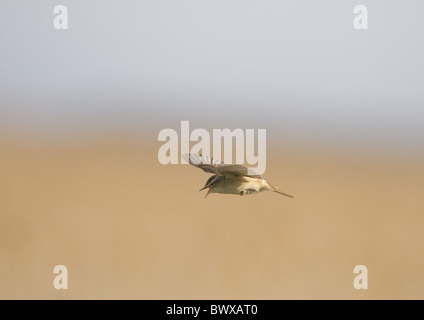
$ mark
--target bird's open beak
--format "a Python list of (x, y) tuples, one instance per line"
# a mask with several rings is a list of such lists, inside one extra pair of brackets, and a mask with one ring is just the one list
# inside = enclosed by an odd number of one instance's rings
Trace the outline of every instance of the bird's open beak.
[[(211, 188), (209, 188), (207, 194), (206, 192), (205, 198), (208, 196), (211, 191)], [(203, 187), (203, 188), (199, 190), (199, 192), (205, 189), (207, 189), (207, 187)]]

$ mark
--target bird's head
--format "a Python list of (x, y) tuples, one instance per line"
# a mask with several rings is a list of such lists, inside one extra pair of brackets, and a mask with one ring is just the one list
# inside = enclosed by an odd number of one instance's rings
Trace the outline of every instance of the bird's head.
[(211, 177), (210, 177), (207, 181), (204, 187), (198, 191), (201, 191), (208, 188), (208, 191), (205, 197), (205, 198), (207, 197), (209, 193), (214, 193), (214, 189), (217, 185), (219, 182), (219, 177), (215, 175)]

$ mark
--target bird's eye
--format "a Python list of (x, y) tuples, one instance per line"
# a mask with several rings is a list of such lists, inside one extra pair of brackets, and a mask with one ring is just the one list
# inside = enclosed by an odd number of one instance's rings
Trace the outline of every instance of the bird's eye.
[(215, 187), (214, 186), (213, 182), (212, 185), (211, 183), (209, 187), (211, 188)]

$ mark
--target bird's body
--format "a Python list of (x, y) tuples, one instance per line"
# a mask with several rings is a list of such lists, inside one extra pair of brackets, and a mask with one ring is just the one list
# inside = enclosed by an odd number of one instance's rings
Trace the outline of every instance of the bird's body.
[(216, 175), (212, 177), (216, 177), (215, 186), (211, 192), (211, 193), (234, 194), (251, 194), (260, 192), (268, 189), (269, 188), (266, 180), (257, 178), (234, 176), (216, 176)]
[(263, 191), (270, 190), (289, 197), (293, 197), (292, 196), (282, 192), (277, 188), (268, 183), (268, 182), (259, 175), (254, 174), (250, 174), (247, 168), (237, 165), (228, 165), (220, 163), (214, 163), (213, 159), (210, 161), (194, 155), (189, 155), (188, 157), (189, 163), (204, 170), (205, 172), (214, 173), (214, 175), (209, 178), (205, 185), (201, 190), (209, 189), (206, 196), (210, 193), (232, 194), (243, 195), (258, 193)]

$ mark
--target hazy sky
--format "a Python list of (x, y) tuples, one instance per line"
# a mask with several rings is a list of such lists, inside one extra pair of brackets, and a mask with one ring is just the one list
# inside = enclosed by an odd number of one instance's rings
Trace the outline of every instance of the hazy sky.
[[(424, 45), (424, 3), (418, 0), (397, 1), (283, 0), (217, 0), (85, 1), (81, 0), (61, 1), (3, 0), (0, 6), (0, 125), (18, 130), (31, 128), (61, 130), (68, 125), (73, 128), (121, 125), (128, 127), (151, 126), (156, 129), (179, 126), (180, 120), (191, 120), (194, 127), (271, 128), (296, 139), (318, 136), (349, 139), (424, 149)], [(353, 27), (353, 7), (359, 4), (367, 5), (369, 13), (369, 30), (356, 31)], [(59, 4), (68, 6), (69, 30), (55, 30), (53, 8)]]

